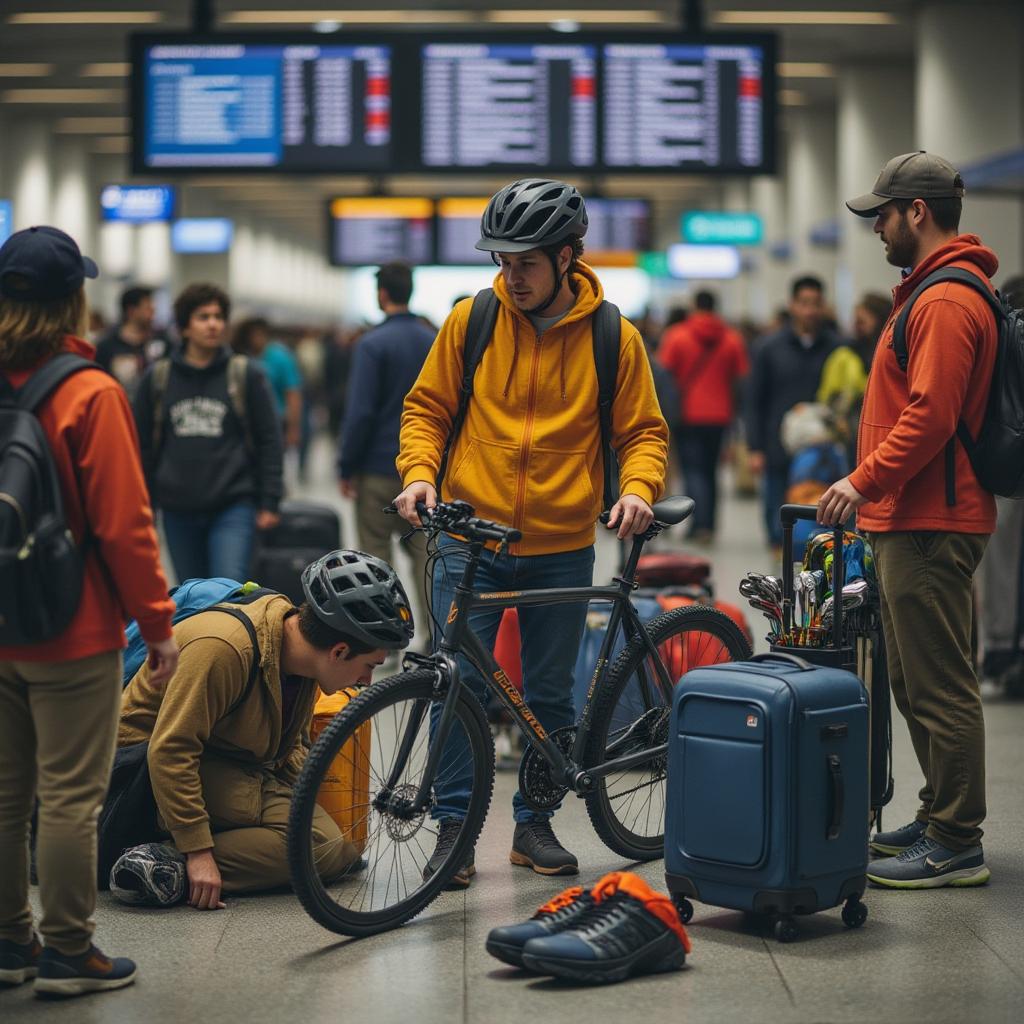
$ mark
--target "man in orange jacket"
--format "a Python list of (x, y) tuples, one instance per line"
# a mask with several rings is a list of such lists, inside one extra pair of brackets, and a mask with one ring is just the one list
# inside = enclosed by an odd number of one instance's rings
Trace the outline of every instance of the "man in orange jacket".
[(906, 330), (908, 363), (902, 371), (892, 346), (895, 320), (917, 286), (938, 268), (961, 268), (990, 283), (999, 261), (976, 235), (958, 233), (964, 187), (960, 174), (946, 161), (924, 151), (897, 156), (884, 167), (871, 193), (846, 203), (854, 214), (874, 218), (889, 263), (904, 269), (903, 281), (894, 289), (893, 311), (878, 343), (860, 418), (857, 471), (832, 486), (819, 501), (819, 521), (836, 525), (858, 509), (858, 527), (867, 531), (874, 549), (882, 599), (882, 615), (893, 696), (907, 723), (925, 781), (916, 820), (898, 830), (873, 836), (872, 849), (889, 857), (873, 862), (867, 876), (877, 885), (911, 889), (984, 884), (990, 877), (981, 844), (985, 805), (985, 736), (979, 685), (972, 661), (972, 580), (995, 524), (995, 498), (978, 484), (965, 449), (955, 438), (959, 419), (975, 437), (983, 421), (997, 347), (997, 324), (985, 298), (964, 283), (944, 282), (929, 286), (913, 304)]
[[(601, 283), (581, 258), (588, 220), (584, 201), (572, 184), (528, 178), (506, 186), (493, 197), (483, 215), (478, 249), (490, 252), (500, 269), (493, 285), (501, 304), (493, 336), (479, 364), (465, 422), (453, 446), (442, 498), (467, 500), (484, 517), (521, 529), (523, 538), (509, 553), (487, 557), (476, 581), (481, 590), (501, 591), (591, 585), (596, 521), (601, 509), (603, 466), (591, 321), (604, 296)], [(663, 494), (669, 432), (659, 408), (649, 363), (639, 332), (622, 319), (611, 441), (620, 461), (620, 498), (611, 510), (610, 525), (622, 539), (644, 532), (653, 520), (652, 504)], [(464, 300), (449, 315), (404, 406), (397, 465), (405, 488), (395, 501), (403, 517), (418, 526), (415, 503), (436, 504), (435, 480), (461, 392), (464, 348), (472, 300)], [(525, 697), (548, 733), (574, 724), (573, 670), (588, 608), (582, 603), (520, 609)], [(576, 874), (579, 863), (555, 838), (548, 815), (531, 810), (517, 793), (514, 800), (515, 831), (510, 860), (544, 874)], [(470, 780), (457, 770), (469, 759), (445, 752), (454, 767), (435, 788), (435, 816), (440, 828), (435, 852), (424, 868), (427, 878), (444, 862), (459, 837), (469, 801)], [(444, 536), (432, 586), (435, 615), (449, 608), (468, 548)], [(476, 611), (469, 623), (486, 645), (493, 646), (502, 612)], [(462, 658), (462, 676), (482, 698), (486, 691), (480, 675)], [(455, 877), (454, 885), (467, 886), (475, 870), (472, 855)]]
[[(16, 984), (35, 977), (37, 992), (60, 996), (121, 987), (135, 980), (135, 964), (127, 958), (108, 958), (91, 943), (96, 892), (96, 820), (109, 784), (122, 691), (121, 664), (126, 616), (137, 618), (148, 649), (150, 677), (161, 687), (174, 675), (179, 652), (170, 627), (174, 604), (168, 597), (131, 414), (122, 386), (103, 371), (85, 368), (60, 382), (35, 410), (55, 465), (65, 520), (81, 554), (85, 575), (77, 609), (66, 628), (47, 642), (0, 645), (0, 984)], [(33, 227), (12, 235), (0, 250), (0, 384), (18, 389), (61, 352), (92, 359), (92, 347), (82, 340), (86, 315), (84, 277), (97, 277), (97, 269), (68, 235), (51, 227)], [(36, 795), (39, 800), (37, 856), (44, 950), (34, 932), (28, 893), (28, 827)], [(0, 586), (16, 585), (7, 565)], [(3, 436), (5, 468), (14, 458)]]

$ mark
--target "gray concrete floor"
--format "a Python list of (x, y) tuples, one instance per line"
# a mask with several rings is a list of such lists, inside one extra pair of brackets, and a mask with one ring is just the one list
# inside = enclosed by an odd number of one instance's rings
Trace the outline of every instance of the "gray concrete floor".
[[(985, 846), (994, 881), (985, 889), (903, 893), (872, 890), (865, 896), (871, 914), (863, 930), (847, 931), (835, 910), (801, 920), (801, 941), (783, 947), (732, 912), (698, 906), (691, 928), (694, 952), (683, 971), (600, 989), (561, 985), (504, 967), (483, 951), (489, 928), (525, 918), (567, 882), (542, 878), (508, 863), (514, 774), (499, 773), (491, 811), (477, 853), (478, 873), (469, 892), (444, 895), (414, 921), (395, 932), (360, 941), (344, 940), (317, 927), (290, 894), (230, 899), (226, 911), (205, 914), (182, 907), (162, 912), (126, 909), (101, 893), (96, 940), (110, 954), (131, 955), (139, 964), (139, 981), (130, 989), (57, 1004), (35, 1001), (29, 985), (0, 993), (0, 1020), (120, 1024), (179, 1022), (336, 1022), (517, 1022), (547, 1019), (572, 1024), (601, 1020), (725, 1024), (732, 1022), (1024, 1021), (1024, 753), (1024, 706), (987, 692), (989, 810)], [(770, 569), (756, 504), (727, 497), (718, 540), (711, 552), (720, 594), (735, 598), (737, 581), (748, 568)], [(579, 855), (583, 882), (626, 866), (597, 841), (581, 804), (572, 800), (555, 820), (560, 838)], [(902, 824), (913, 816), (919, 772), (901, 722), (895, 722), (896, 797), (886, 812), (887, 824)], [(652, 885), (663, 889), (662, 864), (657, 862), (636, 868)], [(604, 544), (599, 555), (598, 576), (609, 575), (614, 564), (614, 545)], [(319, 479), (307, 494), (333, 498), (321, 455)]]

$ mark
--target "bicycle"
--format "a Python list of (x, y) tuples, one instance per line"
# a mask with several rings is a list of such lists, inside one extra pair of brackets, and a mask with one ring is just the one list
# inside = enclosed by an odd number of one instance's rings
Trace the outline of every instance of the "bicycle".
[[(520, 766), (519, 787), (524, 800), (536, 811), (553, 810), (570, 791), (584, 800), (595, 831), (610, 849), (633, 862), (662, 857), (669, 718), (673, 685), (690, 666), (750, 657), (750, 644), (732, 619), (711, 607), (697, 604), (664, 612), (643, 625), (630, 599), (642, 546), (668, 526), (681, 523), (693, 512), (693, 499), (675, 496), (654, 505), (655, 520), (645, 533), (635, 537), (622, 573), (609, 585), (491, 593), (474, 592), (473, 583), (488, 541), (503, 549), (520, 539), (520, 531), (476, 517), (468, 502), (439, 503), (432, 511), (418, 505), (423, 529), (434, 538), (444, 532), (469, 542), (466, 564), (436, 650), (432, 655), (405, 654), (402, 673), (368, 686), (330, 722), (313, 746), (295, 786), (289, 824), (288, 855), (293, 887), (304, 909), (325, 928), (344, 935), (365, 936), (394, 928), (421, 912), (441, 891), (478, 840), (491, 799), (495, 773), (493, 742), (483, 707), (461, 677), (456, 655), (463, 654), (473, 664), (524, 735), (526, 750)], [(612, 602), (608, 625), (578, 724), (548, 733), (468, 623), (468, 612), (479, 607), (499, 608), (583, 601)], [(361, 829), (361, 858), (340, 877), (322, 879), (315, 866), (325, 847), (311, 829), (317, 798), (339, 757), (351, 776), (369, 776), (365, 792), (353, 793), (349, 816)], [(459, 778), (470, 786), (461, 831), (447, 858), (432, 875), (424, 871), (437, 837), (435, 783)], [(625, 646), (610, 665), (614, 645), (620, 633)]]

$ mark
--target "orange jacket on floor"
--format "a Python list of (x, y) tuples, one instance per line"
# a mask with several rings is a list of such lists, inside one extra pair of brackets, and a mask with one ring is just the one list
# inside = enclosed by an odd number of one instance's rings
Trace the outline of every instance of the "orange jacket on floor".
[(990, 279), (998, 267), (997, 257), (976, 235), (958, 235), (918, 266), (893, 292), (893, 310), (876, 349), (860, 418), (857, 468), (850, 478), (852, 485), (869, 500), (858, 512), (857, 523), (863, 529), (884, 532), (919, 530), (990, 534), (996, 528), (995, 498), (978, 483), (963, 445), (956, 441), (956, 505), (946, 505), (945, 448), (962, 417), (973, 437), (979, 433), (989, 392), (997, 342), (995, 318), (985, 298), (966, 285), (951, 281), (933, 286), (917, 298), (907, 324), (908, 365), (905, 374), (899, 367), (892, 348), (894, 323), (902, 307), (921, 280), (941, 267), (957, 267)]
[[(103, 371), (84, 370), (65, 380), (40, 407), (37, 414), (52, 450), (63, 497), (65, 520), (79, 544), (88, 536), (82, 597), (76, 614), (64, 632), (49, 642), (27, 646), (0, 647), (0, 660), (54, 662), (75, 660), (124, 647), (124, 625), (127, 618), (137, 618), (144, 640), (157, 643), (170, 637), (174, 603), (168, 598), (146, 486), (143, 477), (133, 417), (121, 385)], [(91, 359), (94, 351), (85, 341), (68, 336), (64, 350)], [(32, 370), (5, 373), (12, 387), (22, 387)]]

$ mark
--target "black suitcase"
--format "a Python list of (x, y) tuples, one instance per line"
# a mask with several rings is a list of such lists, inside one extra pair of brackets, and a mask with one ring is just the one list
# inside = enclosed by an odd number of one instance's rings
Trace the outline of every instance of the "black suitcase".
[(342, 547), (341, 522), (338, 513), (330, 506), (311, 502), (285, 501), (280, 506), (281, 521), (278, 526), (259, 535), (254, 552), (250, 577), (264, 587), (279, 591), (297, 605), (304, 599), (301, 583), (301, 573), (307, 565), (331, 551)]

